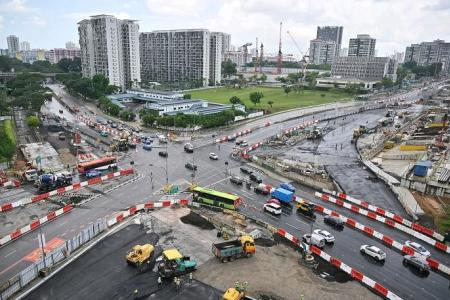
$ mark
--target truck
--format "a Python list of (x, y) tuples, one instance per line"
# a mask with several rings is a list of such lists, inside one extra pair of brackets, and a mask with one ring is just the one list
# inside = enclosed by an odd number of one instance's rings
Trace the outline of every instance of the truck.
[(150, 244), (145, 244), (143, 245), (136, 245), (129, 251), (128, 252), (126, 256), (127, 263), (131, 265), (140, 266), (145, 263), (150, 259), (154, 252), (154, 246)]
[(281, 204), (288, 205), (292, 202), (294, 197), (294, 193), (291, 191), (279, 187), (272, 191), (271, 196), (271, 197), (276, 199), (279, 200)]
[(256, 251), (254, 240), (250, 235), (244, 235), (235, 240), (218, 243), (213, 243), (212, 248), (212, 253), (219, 259), (224, 263), (228, 261), (233, 261), (238, 258), (245, 257), (251, 257)]
[(33, 169), (29, 169), (24, 172), (23, 175), (28, 182), (35, 182), (38, 178), (38, 171), (36, 169), (32, 168)]
[(164, 250), (161, 257), (157, 259), (158, 265), (158, 273), (161, 277), (166, 278), (171, 278), (182, 275), (190, 273), (196, 270), (197, 263), (188, 257), (182, 255), (176, 248)]
[(35, 184), (39, 191), (40, 192), (46, 192), (52, 190), (72, 184), (72, 176), (73, 175), (68, 172), (64, 172), (60, 173), (55, 173), (57, 174), (50, 173), (44, 174), (40, 176), (39, 177)]

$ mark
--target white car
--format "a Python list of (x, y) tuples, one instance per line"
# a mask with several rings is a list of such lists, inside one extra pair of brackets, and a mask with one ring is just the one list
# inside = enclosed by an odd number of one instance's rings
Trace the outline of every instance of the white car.
[(267, 203), (263, 205), (264, 209), (264, 210), (275, 215), (281, 215), (282, 211), (281, 206), (275, 203)]
[(420, 244), (409, 240), (404, 243), (404, 244), (409, 247), (413, 249), (416, 252), (423, 256), (427, 257), (431, 256), (431, 253), (424, 247)]
[(218, 160), (218, 155), (214, 153), (210, 153), (209, 156), (210, 159), (214, 160)]
[(312, 231), (316, 234), (322, 237), (326, 240), (327, 243), (333, 243), (335, 241), (335, 237), (332, 234), (325, 230), (319, 229), (315, 229), (317, 230)]
[(320, 248), (323, 248), (325, 245), (325, 238), (324, 238), (321, 236), (314, 233), (311, 235), (309, 234), (305, 234), (302, 238), (303, 242), (307, 243), (307, 244), (316, 246)]
[(382, 250), (375, 246), (369, 245), (362, 245), (360, 248), (360, 252), (369, 256), (370, 256), (378, 261), (384, 261), (386, 258), (386, 253), (382, 251)]
[(243, 140), (240, 144), (241, 147), (248, 147), (248, 142), (244, 140), (244, 142)]

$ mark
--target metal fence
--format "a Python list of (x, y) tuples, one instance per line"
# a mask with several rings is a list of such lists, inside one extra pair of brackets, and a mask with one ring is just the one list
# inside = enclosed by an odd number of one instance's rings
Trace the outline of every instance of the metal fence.
[(104, 231), (107, 227), (106, 219), (98, 219), (97, 221), (91, 224), (86, 228), (84, 229), (73, 238), (67, 241), (59, 247), (51, 252), (45, 254), (44, 258), (36, 262), (29, 266), (0, 286), (0, 300), (4, 300), (9, 299), (13, 295), (24, 288), (28, 284), (35, 279), (40, 276), (43, 271), (56, 265), (69, 257), (73, 253), (82, 246)]

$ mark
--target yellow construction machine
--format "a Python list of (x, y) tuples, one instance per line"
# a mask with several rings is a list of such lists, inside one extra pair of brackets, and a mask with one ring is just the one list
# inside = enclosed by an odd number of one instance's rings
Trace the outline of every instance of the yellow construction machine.
[(150, 259), (154, 252), (154, 246), (150, 244), (145, 244), (143, 245), (136, 245), (127, 253), (126, 258), (128, 264), (139, 266), (145, 263)]

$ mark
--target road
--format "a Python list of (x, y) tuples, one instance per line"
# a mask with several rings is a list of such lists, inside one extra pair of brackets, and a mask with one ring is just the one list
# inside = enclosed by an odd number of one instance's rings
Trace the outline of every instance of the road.
[[(316, 222), (315, 228), (324, 228), (336, 235), (337, 240), (334, 246), (324, 248), (327, 252), (341, 259), (351, 266), (360, 270), (373, 279), (385, 285), (406, 299), (443, 299), (448, 297), (448, 279), (432, 271), (428, 277), (420, 277), (401, 266), (402, 255), (359, 232), (346, 228), (340, 233), (324, 226), (320, 215)], [(248, 206), (241, 211), (268, 221), (275, 226), (284, 228), (298, 237), (309, 231), (310, 226), (309, 222), (293, 213), (284, 215), (279, 219), (270, 216), (262, 212), (262, 205), (267, 199), (243, 188), (239, 188), (231, 184), (225, 172), (225, 161), (227, 161), (229, 172), (237, 173), (241, 163), (229, 158), (234, 146), (233, 142), (219, 145), (209, 145), (196, 149), (193, 155), (183, 152), (183, 145), (170, 143), (167, 148), (168, 154), (168, 173), (170, 183), (186, 187), (191, 180), (200, 185), (237, 193), (243, 197)], [(120, 164), (128, 167), (130, 161), (134, 161), (137, 170), (142, 178), (110, 193), (103, 195), (68, 214), (44, 226), (42, 230), (45, 234), (47, 241), (58, 239), (65, 240), (75, 236), (78, 231), (92, 221), (112, 214), (134, 204), (150, 201), (156, 201), (162, 197), (158, 192), (165, 183), (165, 159), (158, 156), (158, 147), (151, 151), (145, 151), (139, 147), (136, 151), (129, 151)], [(0, 281), (3, 282), (32, 262), (26, 257), (38, 247), (37, 233), (33, 232), (0, 249), (0, 256), (4, 258), (0, 262)], [(310, 120), (313, 116), (308, 116), (256, 130), (244, 138), (251, 144), (273, 135), (286, 128), (296, 125), (304, 120)], [(359, 215), (355, 215), (330, 204), (324, 206), (338, 211), (391, 236), (398, 241), (404, 241), (413, 238)], [(359, 254), (359, 247), (363, 244), (374, 244), (386, 251), (388, 258), (384, 266), (375, 264), (366, 257)], [(340, 134), (331, 132), (325, 136), (317, 148), (325, 151), (340, 138), (348, 139), (349, 131), (355, 128), (353, 124), (335, 128)], [(311, 200), (317, 201), (311, 194), (311, 190), (297, 185), (297, 194)], [(449, 266), (448, 256), (429, 248), (435, 258)], [(187, 161), (192, 161), (200, 167), (195, 174), (183, 167)], [(220, 133), (224, 135), (250, 127), (255, 124), (246, 124), (240, 127)], [(217, 152), (220, 158), (217, 162), (208, 158), (209, 152)], [(375, 186), (372, 190), (379, 190), (389, 194), (385, 186)], [(378, 116), (371, 111), (357, 116), (364, 119), (369, 115)], [(194, 140), (194, 146), (204, 144), (208, 139)], [(275, 185), (280, 183), (273, 179), (265, 177), (264, 181)], [(316, 114), (313, 118), (322, 118), (324, 114)], [(351, 154), (351, 147), (347, 146), (345, 151)], [(396, 199), (389, 199), (396, 206)], [(356, 163), (353, 170), (359, 170)], [(354, 181), (348, 179), (349, 185)], [(355, 160), (351, 155), (348, 159)], [(374, 183), (370, 182), (365, 188)]]

